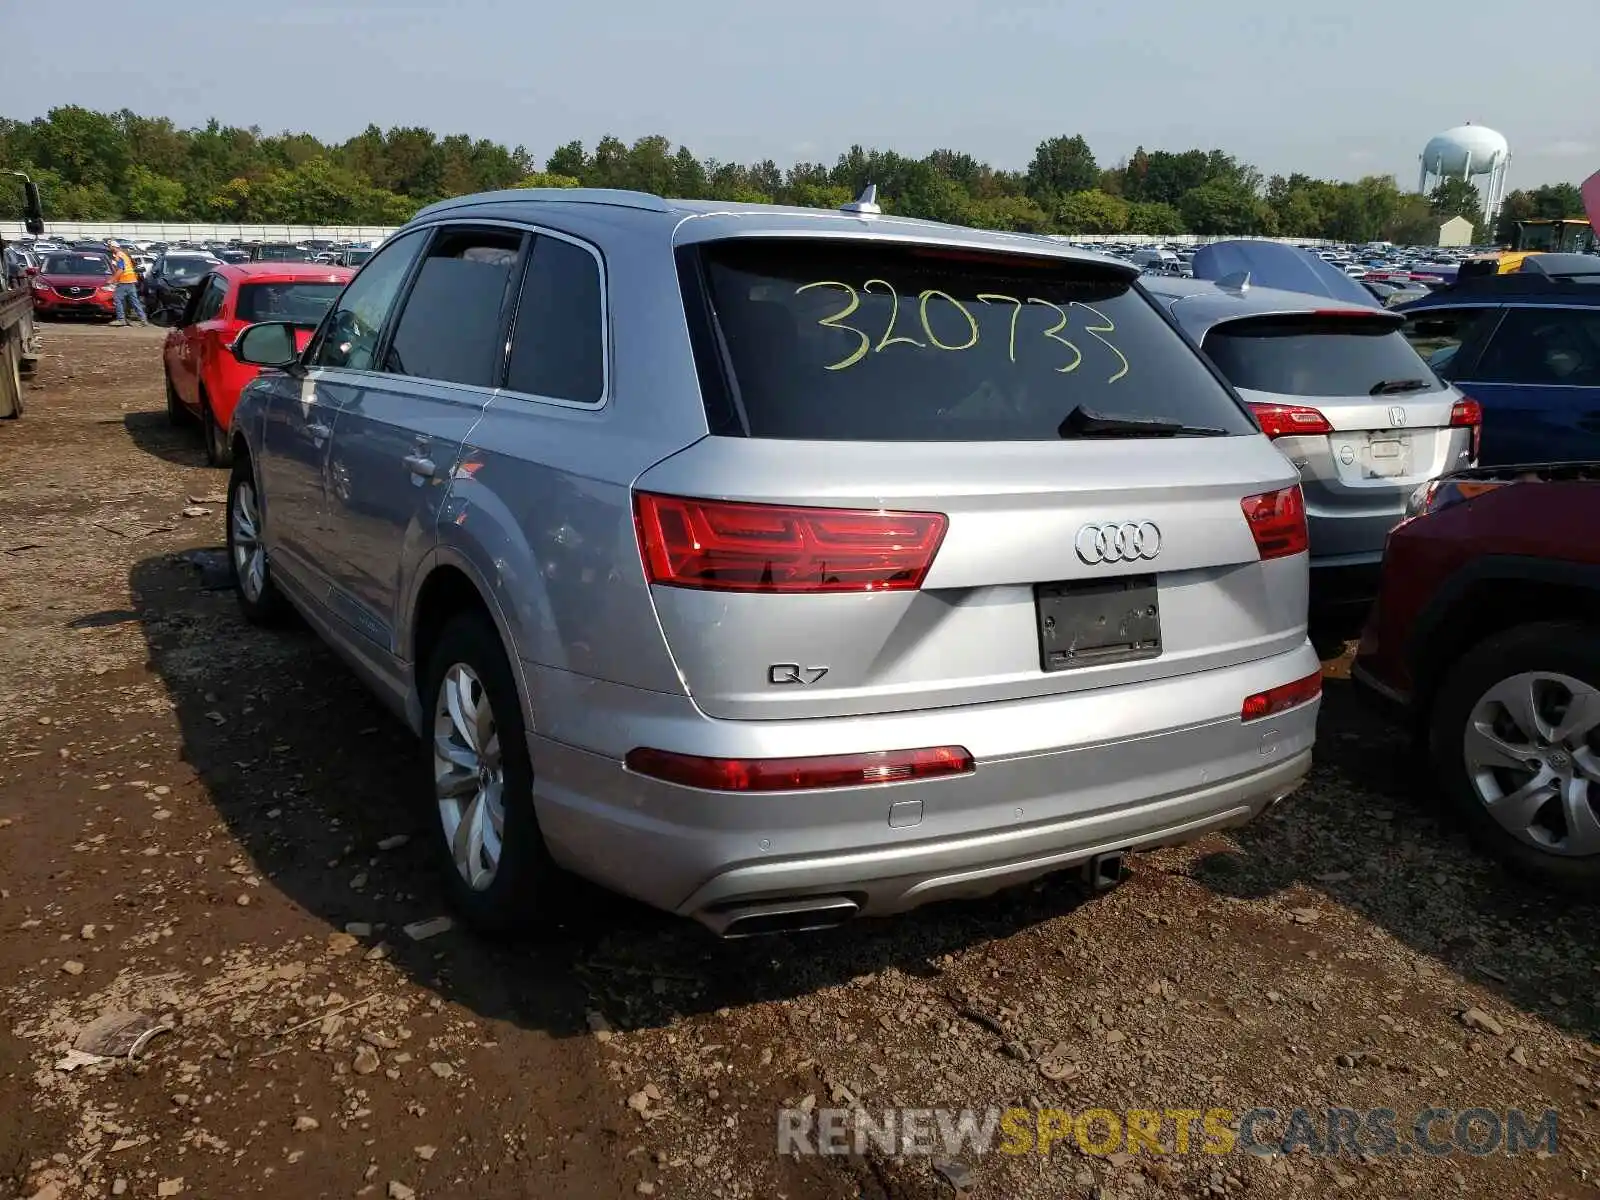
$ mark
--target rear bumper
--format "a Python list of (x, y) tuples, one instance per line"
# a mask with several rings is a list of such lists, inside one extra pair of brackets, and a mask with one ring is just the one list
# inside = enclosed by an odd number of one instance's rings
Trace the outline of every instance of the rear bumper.
[[(1308, 644), (1290, 653), (1246, 665), (1095, 693), (873, 717), (784, 721), (708, 721), (683, 699), (590, 682), (582, 689), (591, 706), (575, 726), (562, 721), (530, 736), (539, 819), (554, 858), (581, 875), (654, 905), (719, 926), (732, 908), (804, 898), (846, 897), (866, 914), (895, 913), (934, 899), (980, 895), (1115, 851), (1152, 848), (1244, 823), (1293, 790), (1309, 769), (1317, 704), (1245, 725), (1237, 716), (1243, 697), (1310, 675), (1320, 665)], [(770, 757), (961, 744), (972, 752), (977, 769), (965, 776), (869, 787), (755, 795), (703, 791), (631, 774), (619, 760), (634, 745), (730, 757)], [(606, 727), (610, 747), (581, 748), (557, 734)], [(559, 685), (547, 678), (535, 683), (534, 712), (541, 711), (538, 691)]]

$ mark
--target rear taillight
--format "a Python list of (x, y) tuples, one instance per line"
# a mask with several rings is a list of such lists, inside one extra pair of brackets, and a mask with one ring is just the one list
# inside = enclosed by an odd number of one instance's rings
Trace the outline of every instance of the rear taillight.
[(941, 747), (827, 756), (774, 759), (734, 759), (703, 757), (641, 747), (628, 752), (624, 761), (628, 771), (679, 785), (714, 791), (741, 792), (774, 792), (874, 785), (964, 774), (975, 770), (971, 755), (963, 746)]
[(715, 501), (640, 493), (636, 495), (636, 524), (646, 575), (651, 584), (710, 590), (769, 593), (819, 593), (918, 589), (930, 568), (948, 525), (944, 514), (795, 507)]
[(1325, 434), (1333, 432), (1332, 426), (1320, 411), (1312, 407), (1269, 403), (1251, 403), (1250, 406), (1263, 432), (1271, 439), (1286, 436)]
[(1468, 501), (1513, 482), (1507, 479), (1496, 480), (1443, 479), (1431, 481), (1417, 488), (1409, 498), (1406, 511), (1407, 519), (1429, 515)]
[(1241, 721), (1246, 722), (1264, 719), (1310, 702), (1318, 698), (1322, 690), (1322, 678), (1319, 672), (1291, 683), (1249, 696), (1244, 701), (1241, 708)]
[(1479, 458), (1480, 454), (1483, 412), (1481, 405), (1477, 400), (1464, 397), (1453, 404), (1449, 423), (1453, 427), (1467, 427), (1471, 429), (1471, 458), (1475, 464)]
[(1308, 549), (1308, 534), (1304, 502), (1300, 487), (1296, 485), (1279, 491), (1245, 497), (1241, 501), (1242, 509), (1263, 561), (1300, 554)]

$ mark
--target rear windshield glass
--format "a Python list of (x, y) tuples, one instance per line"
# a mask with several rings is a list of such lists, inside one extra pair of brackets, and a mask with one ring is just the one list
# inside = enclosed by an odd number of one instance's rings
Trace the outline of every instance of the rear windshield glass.
[(163, 264), (163, 273), (170, 278), (179, 281), (191, 282), (197, 280), (217, 264), (217, 260), (211, 258), (193, 257), (168, 257)]
[(280, 320), (316, 325), (343, 289), (343, 283), (312, 282), (249, 283), (240, 289), (236, 305), (237, 319), (248, 322)]
[(1391, 322), (1342, 317), (1315, 319), (1266, 318), (1236, 321), (1215, 328), (1205, 337), (1204, 350), (1237, 388), (1295, 396), (1349, 397), (1412, 391), (1438, 391), (1444, 386)]
[(275, 261), (294, 262), (309, 261), (311, 257), (311, 251), (299, 247), (282, 245), (262, 245), (256, 252), (256, 261)]
[[(922, 246), (756, 239), (715, 243), (702, 250), (714, 316), (731, 370), (737, 421), (749, 437), (887, 441), (1054, 440), (1072, 410), (1126, 419), (1157, 420), (1237, 434), (1254, 433), (1253, 423), (1195, 353), (1122, 273), (1093, 264)], [(716, 340), (708, 326), (699, 340)]]
[(81, 275), (110, 275), (110, 263), (104, 256), (93, 254), (51, 254), (45, 259), (43, 270), (46, 274)]

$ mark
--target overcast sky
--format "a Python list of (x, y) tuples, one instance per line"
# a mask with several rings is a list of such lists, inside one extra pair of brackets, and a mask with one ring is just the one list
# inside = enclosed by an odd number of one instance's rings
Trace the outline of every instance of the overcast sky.
[(525, 145), (541, 161), (561, 142), (661, 133), (704, 158), (832, 161), (854, 141), (915, 156), (949, 146), (1006, 168), (1024, 168), (1041, 138), (1081, 131), (1104, 166), (1135, 149), (1224, 148), (1270, 174), (1298, 171), (1338, 179), (1383, 172), (1414, 188), (1421, 148), (1432, 133), (1469, 121), (1502, 131), (1512, 146), (1511, 187), (1580, 180), (1600, 167), (1595, 26), (1568, 6), (1563, 16), (1524, 21), (1515, 5), (1477, 0), (1063, 0), (642, 0), (403, 3), (385, 0), (133, 4), (94, 0), (32, 6), (0, 0), (5, 25), (0, 115), (30, 119), (61, 103), (168, 116), (185, 126), (207, 119), (342, 140), (367, 126), (419, 125)]

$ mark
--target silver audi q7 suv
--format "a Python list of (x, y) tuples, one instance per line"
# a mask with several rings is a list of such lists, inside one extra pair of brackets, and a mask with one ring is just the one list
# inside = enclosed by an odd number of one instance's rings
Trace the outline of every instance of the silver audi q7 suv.
[(1114, 880), (1125, 854), (1245, 822), (1292, 790), (1308, 769), (1321, 683), (1306, 633), (1307, 531), (1297, 477), (1225, 382), (1142, 289), (1135, 268), (1048, 241), (884, 216), (868, 196), (838, 212), (669, 200), (627, 192), (517, 190), (459, 198), (424, 209), (361, 268), (301, 354), (290, 325), (252, 325), (234, 345), (238, 358), (267, 368), (236, 407), (227, 537), (245, 615), (264, 623), (291, 604), (424, 739), (428, 819), (455, 902), (491, 929), (538, 919), (560, 866), (730, 935), (816, 926), (989, 891), (1071, 866)]

